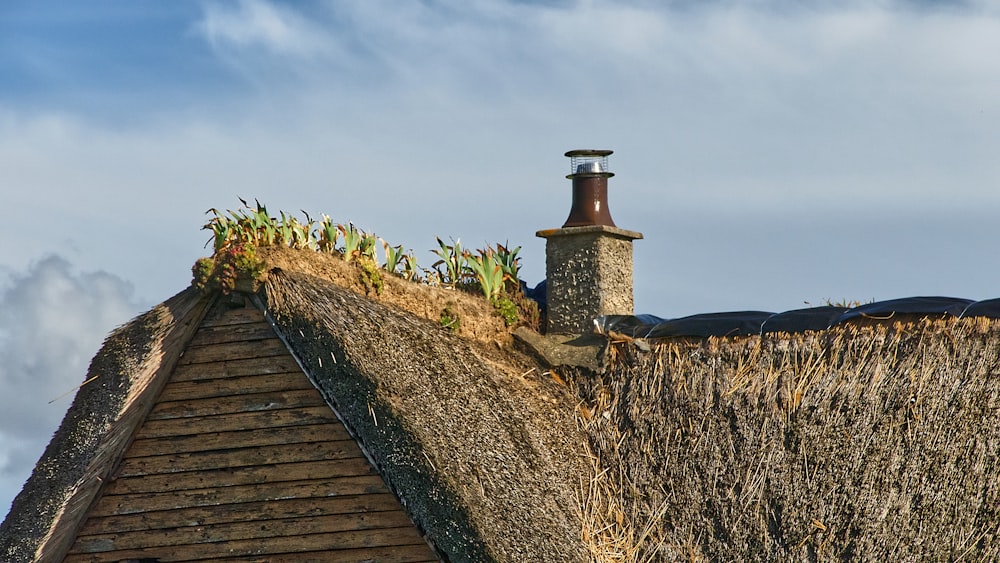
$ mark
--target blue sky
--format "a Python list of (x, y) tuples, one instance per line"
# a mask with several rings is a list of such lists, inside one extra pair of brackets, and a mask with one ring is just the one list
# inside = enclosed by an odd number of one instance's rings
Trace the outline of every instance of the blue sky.
[(435, 236), (460, 238), (469, 246), (504, 240), (523, 247), (524, 278), (533, 285), (544, 276), (544, 245), (533, 232), (561, 225), (569, 211), (568, 149), (611, 148), (610, 210), (619, 226), (646, 234), (635, 246), (637, 311), (666, 317), (736, 309), (785, 310), (829, 299), (870, 300), (928, 294), (985, 299), (1000, 296), (995, 223), (1000, 203), (1000, 9), (993, 2), (845, 2), (463, 1), (132, 1), (72, 2), (7, 0), (0, 5), (0, 184), (7, 213), (0, 229), (0, 368), (8, 409), (0, 405), (0, 504), (15, 494), (70, 401), (49, 401), (81, 382), (88, 362), (109, 329), (188, 285), (190, 264), (206, 253), (205, 209), (238, 206), (238, 196), (261, 199), (270, 209), (331, 214), (415, 250), (427, 266)]

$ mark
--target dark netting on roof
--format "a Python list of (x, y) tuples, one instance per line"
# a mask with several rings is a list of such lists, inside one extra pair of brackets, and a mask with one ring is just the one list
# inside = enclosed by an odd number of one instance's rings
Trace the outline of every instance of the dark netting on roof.
[(886, 318), (896, 314), (941, 315), (962, 316), (963, 311), (974, 301), (967, 299), (944, 297), (911, 297), (877, 302), (863, 305), (847, 310), (839, 321), (843, 321), (860, 317), (866, 317)]
[(758, 311), (732, 312), (701, 314), (675, 319), (665, 320), (649, 315), (627, 316), (603, 316), (595, 320), (597, 332), (603, 334), (612, 331), (639, 338), (654, 338), (684, 336), (704, 337), (715, 336), (733, 336), (759, 334), (762, 323), (775, 313)]
[(849, 307), (823, 306), (818, 307), (799, 309), (776, 314), (765, 320), (761, 328), (760, 333), (786, 332), (791, 333), (825, 330), (838, 321)]
[(547, 298), (546, 294), (547, 280), (545, 278), (533, 288), (529, 287), (523, 280), (519, 280), (520, 287), (525, 296), (535, 301), (538, 305), (540, 313), (545, 314), (547, 311)]
[(609, 315), (598, 317), (595, 321), (595, 331), (600, 334), (605, 334), (609, 331), (613, 331), (619, 333), (632, 337), (647, 337), (646, 334), (654, 327), (669, 322), (668, 320), (652, 315)]
[(977, 316), (993, 318), (1000, 318), (1000, 298), (995, 298), (976, 302), (969, 304), (963, 312), (961, 317), (975, 317)]
[(968, 299), (944, 297), (911, 297), (871, 303), (852, 308), (829, 306), (800, 309), (779, 313), (747, 311), (701, 314), (675, 319), (663, 319), (650, 315), (609, 315), (595, 318), (595, 331), (601, 334), (614, 332), (637, 338), (733, 336), (781, 332), (792, 333), (823, 330), (840, 323), (860, 318), (881, 319), (890, 319), (897, 314), (937, 316), (1000, 318), (1000, 298), (975, 302)]

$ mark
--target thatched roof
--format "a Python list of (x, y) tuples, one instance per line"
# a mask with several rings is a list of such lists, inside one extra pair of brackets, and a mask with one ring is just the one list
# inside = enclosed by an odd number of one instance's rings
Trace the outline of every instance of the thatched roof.
[(554, 386), (542, 386), (522, 377), (521, 368), (496, 357), (425, 319), (392, 309), (318, 278), (289, 272), (272, 272), (266, 285), (267, 307), (282, 333), (325, 395), (353, 428), (439, 549), (455, 561), (571, 561), (583, 559), (575, 500), (580, 478), (585, 475), (583, 438), (572, 417), (574, 403), (564, 394), (558, 398), (552, 395)]
[[(585, 549), (579, 542), (577, 492), (586, 472), (584, 440), (572, 416), (574, 404), (566, 390), (542, 374), (534, 363), (510, 349), (510, 334), (474, 296), (442, 291), (426, 300), (428, 287), (415, 286), (392, 297), (392, 283), (408, 285), (400, 280), (391, 281), (383, 300), (400, 299), (423, 307), (437, 299), (463, 313), (468, 339), (410, 312), (356, 294), (352, 267), (340, 262), (322, 263), (322, 258), (308, 267), (312, 274), (274, 269), (260, 291), (260, 303), (316, 387), (351, 430), (422, 531), (443, 556), (452, 561), (582, 561)], [(188, 290), (112, 334), (94, 360), (89, 374), (101, 376), (82, 387), (68, 415), (0, 530), (4, 561), (61, 560), (105, 484), (115, 480), (114, 470), (213, 297)], [(300, 257), (292, 255), (272, 260), (287, 267)], [(416, 290), (418, 299), (402, 294)]]
[(1000, 552), (1000, 323), (983, 318), (843, 326), (820, 333), (665, 341), (651, 347), (622, 341), (611, 346), (608, 372), (599, 377), (581, 374), (575, 380), (593, 415), (585, 427), (604, 473), (595, 482), (587, 510), (596, 541), (612, 550), (630, 548), (635, 560), (999, 560)]
[[(270, 270), (255, 297), (328, 405), (343, 419), (430, 542), (451, 561), (650, 561), (659, 560), (996, 559), (1000, 554), (1000, 409), (1000, 325), (984, 319), (849, 323), (820, 332), (700, 339), (602, 340), (601, 369), (541, 365), (514, 350), (511, 332), (474, 296), (387, 278), (383, 294), (371, 296), (350, 264), (319, 254), (277, 250), (265, 254)], [(160, 375), (170, 364), (205, 305), (194, 291), (186, 291), (111, 335), (89, 372), (106, 374), (81, 389), (62, 426), (0, 530), (6, 561), (29, 561), (40, 544), (56, 547), (72, 540), (74, 521), (100, 490), (100, 478), (124, 446), (115, 429), (142, 413)], [(459, 312), (464, 322), (456, 335), (437, 319), (444, 306)]]

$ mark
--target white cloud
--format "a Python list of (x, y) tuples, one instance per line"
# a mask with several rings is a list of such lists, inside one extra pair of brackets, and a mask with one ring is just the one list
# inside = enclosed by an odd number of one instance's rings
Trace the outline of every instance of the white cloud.
[(801, 94), (839, 93), (846, 104), (856, 97), (887, 97), (919, 84), (934, 103), (949, 104), (974, 90), (969, 82), (990, 88), (981, 97), (994, 95), (1000, 61), (982, 55), (1000, 47), (1000, 18), (973, 6), (931, 9), (908, 3), (830, 3), (804, 7), (783, 2), (628, 3), (574, 2), (555, 6), (506, 2), (329, 2), (309, 7), (252, 0), (232, 6), (209, 3), (199, 26), (219, 55), (248, 74), (295, 75), (296, 82), (275, 80), (265, 84), (269, 92), (307, 88), (332, 89), (337, 100), (350, 99), (374, 87), (388, 89), (398, 100), (417, 99), (415, 104), (474, 99), (508, 108), (527, 103), (591, 105), (598, 101), (649, 104), (656, 98), (706, 97), (745, 111), (754, 109), (745, 101), (782, 103)]
[[(928, 7), (926, 2), (632, 2), (360, 1), (248, 2), (206, 2), (194, 27), (206, 59), (216, 55), (241, 73), (224, 87), (189, 84), (199, 106), (180, 110), (150, 101), (149, 112), (111, 124), (53, 107), (24, 119), (16, 108), (0, 111), (0, 165), (12, 213), (0, 228), (0, 257), (18, 269), (45, 252), (69, 252), (135, 281), (143, 297), (159, 300), (186, 285), (190, 264), (202, 253), (204, 209), (235, 206), (237, 196), (261, 199), (269, 208), (330, 214), (339, 221), (353, 221), (428, 257), (434, 235), (459, 237), (471, 243), (508, 239), (523, 246), (529, 281), (539, 281), (545, 260), (534, 230), (557, 226), (569, 209), (564, 150), (582, 147), (614, 148), (611, 205), (618, 224), (643, 231), (665, 264), (678, 257), (673, 244), (694, 224), (726, 241), (764, 221), (889, 214), (906, 224), (931, 216), (955, 223), (967, 212), (997, 208), (1000, 140), (990, 126), (1000, 118), (1000, 58), (984, 56), (1000, 49), (1000, 18), (987, 2)], [(830, 253), (893, 253), (885, 220), (859, 224), (852, 242), (830, 236)], [(753, 254), (742, 251), (702, 273), (721, 280)], [(767, 240), (770, 256), (785, 256), (800, 223)], [(669, 301), (649, 283), (646, 311), (670, 315)], [(791, 267), (777, 276), (790, 292), (811, 283)], [(744, 302), (766, 290), (748, 283), (730, 297)], [(987, 253), (986, 242), (955, 234), (954, 242)], [(714, 307), (711, 294), (687, 305), (696, 310)], [(71, 226), (32, 236), (39, 223)], [(684, 243), (703, 250), (704, 237)]]
[(204, 18), (197, 27), (216, 48), (262, 49), (276, 54), (309, 57), (323, 54), (329, 46), (325, 32), (312, 24), (309, 20), (293, 10), (261, 0), (241, 0), (235, 4), (214, 2), (206, 5)]
[(137, 313), (138, 307), (132, 296), (133, 290), (130, 284), (112, 275), (100, 271), (77, 273), (64, 258), (50, 256), (31, 265), (27, 272), (10, 274), (6, 284), (0, 291), (0, 385), (4, 391), (0, 396), (0, 509), (6, 512), (72, 401), (73, 393), (62, 396), (83, 382), (89, 362), (110, 330)]

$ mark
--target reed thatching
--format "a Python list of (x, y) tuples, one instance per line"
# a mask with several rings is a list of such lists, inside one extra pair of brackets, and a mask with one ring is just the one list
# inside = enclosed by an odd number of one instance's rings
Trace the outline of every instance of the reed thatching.
[[(382, 294), (371, 294), (351, 264), (330, 257), (282, 250), (264, 253), (270, 269), (257, 298), (309, 376), (352, 431), (426, 536), (450, 561), (955, 560), (1000, 560), (1000, 322), (986, 319), (861, 321), (819, 332), (748, 337), (608, 342), (600, 375), (583, 368), (545, 370), (513, 350), (509, 331), (481, 298), (387, 277)], [(210, 300), (189, 289), (113, 333), (99, 352), (65, 420), (0, 529), (0, 558), (6, 561), (56, 560), (75, 535), (80, 519), (111, 472)], [(457, 310), (464, 320), (458, 334), (440, 326), (441, 309)]]
[(316, 384), (354, 432), (415, 519), (442, 553), (452, 561), (581, 561), (587, 558), (579, 538), (577, 492), (581, 478), (590, 481), (583, 454), (585, 441), (572, 416), (574, 402), (562, 387), (519, 373), (513, 355), (497, 356), (429, 320), (386, 306), (316, 277), (274, 270), (265, 284), (268, 312)]
[(166, 379), (204, 313), (209, 300), (195, 289), (187, 289), (111, 333), (91, 363), (86, 377), (62, 423), (40, 459), (25, 486), (13, 502), (8, 516), (0, 527), (0, 559), (10, 562), (61, 561), (72, 542), (88, 508), (110, 475)]
[(589, 408), (583, 420), (599, 473), (587, 494), (584, 527), (596, 559), (610, 561), (745, 560), (891, 560), (896, 561), (999, 560), (1000, 548), (1000, 325), (984, 319), (841, 327), (824, 332), (795, 335), (666, 342), (650, 347), (617, 342), (609, 351), (609, 369), (601, 378), (579, 373), (576, 383)]

